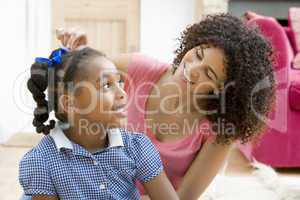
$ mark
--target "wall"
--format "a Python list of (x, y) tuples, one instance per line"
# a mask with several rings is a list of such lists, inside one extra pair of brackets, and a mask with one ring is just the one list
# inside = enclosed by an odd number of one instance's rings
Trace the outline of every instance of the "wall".
[(141, 0), (141, 52), (159, 59), (163, 61), (172, 62), (174, 56), (173, 52), (176, 48), (178, 44), (176, 40), (187, 25), (194, 23), (197, 20), (201, 19), (202, 15), (217, 12), (227, 12), (228, 0), (154, 0)]
[(233, 15), (240, 16), (249, 10), (256, 12), (260, 14), (268, 16), (272, 16), (279, 19), (287, 19), (288, 15), (288, 9), (291, 7), (299, 7), (300, 5), (300, 1), (296, 2), (296, 1), (288, 1), (283, 0), (281, 1), (275, 0), (277, 1), (271, 1), (263, 2), (265, 1), (257, 2), (259, 1), (253, 2), (245, 2), (239, 1), (235, 2), (233, 1), (229, 1), (229, 12), (233, 14)]
[(21, 126), (20, 120), (18, 117), (19, 110), (15, 107), (14, 100), (11, 90), (12, 91), (16, 74), (20, 73), (24, 68), (25, 32), (24, 33), (25, 27), (25, 15), (24, 8), (25, 4), (23, 1), (13, 0), (6, 0), (1, 2), (1, 6), (0, 19), (1, 29), (0, 33), (1, 43), (0, 53), (1, 57), (1, 63), (0, 72), (1, 76), (0, 93), (0, 108), (1, 112), (0, 123), (0, 141), (2, 140), (17, 127)]
[(0, 108), (1, 112), (0, 123), (0, 143), (6, 140), (13, 134), (17, 132), (26, 132), (33, 131), (32, 123), (33, 115), (33, 101), (30, 93), (27, 91), (26, 84), (29, 74), (30, 65), (36, 56), (43, 56), (49, 54), (50, 46), (50, 0), (1, 0), (0, 19), (1, 29), (0, 33), (1, 43), (0, 53), (1, 57), (1, 63), (0, 72), (1, 76), (0, 81)]
[(194, 12), (194, 0), (141, 0), (141, 46), (140, 48), (141, 52), (159, 59), (163, 61), (171, 62), (174, 56), (173, 52), (176, 46), (176, 38), (180, 37), (180, 32), (184, 30), (185, 27), (193, 22)]

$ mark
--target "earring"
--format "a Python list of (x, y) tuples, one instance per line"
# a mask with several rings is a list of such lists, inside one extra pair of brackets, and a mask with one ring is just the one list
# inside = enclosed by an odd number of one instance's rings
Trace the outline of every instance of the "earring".
[(174, 74), (178, 68), (178, 65), (172, 64), (172, 68), (173, 68), (172, 74)]
[(218, 95), (220, 92), (220, 90), (218, 89), (214, 89), (213, 92), (214, 95)]

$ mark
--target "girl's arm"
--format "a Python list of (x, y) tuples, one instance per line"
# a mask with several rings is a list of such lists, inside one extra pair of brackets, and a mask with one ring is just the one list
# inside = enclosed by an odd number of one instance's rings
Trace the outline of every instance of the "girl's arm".
[(158, 151), (148, 137), (143, 134), (132, 133), (133, 137), (130, 147), (130, 152), (132, 156), (135, 160), (136, 166), (136, 178), (139, 182), (143, 184), (144, 188), (151, 200), (179, 200), (179, 199), (175, 190), (168, 179), (163, 169), (163, 165)]
[(155, 177), (149, 181), (144, 183), (143, 184), (143, 185), (145, 189), (148, 194), (149, 198), (144, 197), (141, 199), (145, 199), (158, 200), (166, 199), (171, 200), (179, 200), (178, 196), (177, 196), (176, 192), (166, 176), (165, 172), (162, 172), (161, 174)]
[[(227, 145), (215, 144), (210, 141), (206, 142), (201, 150), (186, 173), (180, 186), (177, 192), (180, 200), (197, 200), (202, 194), (214, 178), (219, 171), (223, 165), (232, 146), (233, 145)], [(142, 200), (150, 200), (149, 196), (144, 195), (146, 196), (142, 196)]]
[(223, 165), (232, 146), (233, 145), (227, 145), (217, 144), (212, 141), (207, 141), (191, 165), (186, 173), (180, 186), (177, 192), (180, 199), (184, 200), (186, 199), (190, 200), (194, 200), (198, 199), (208, 186), (214, 178), (220, 169)]

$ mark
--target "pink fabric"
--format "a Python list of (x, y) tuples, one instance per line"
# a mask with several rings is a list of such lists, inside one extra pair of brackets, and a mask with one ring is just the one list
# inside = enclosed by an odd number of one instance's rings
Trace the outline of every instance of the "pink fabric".
[(289, 102), (292, 110), (296, 110), (300, 111), (300, 82), (292, 82), (290, 87), (289, 96)]
[[(167, 63), (162, 63), (152, 58), (139, 54), (134, 54), (128, 68), (128, 77), (125, 84), (125, 89), (128, 94), (129, 99), (128, 120), (128, 129), (140, 132), (146, 133), (159, 151), (167, 175), (175, 189), (179, 186), (180, 182), (194, 159), (203, 145), (204, 142), (209, 138), (213, 138), (213, 135), (209, 134), (207, 130), (210, 124), (206, 121), (199, 123), (196, 130), (182, 139), (174, 142), (167, 143), (163, 143), (157, 140), (155, 136), (145, 124), (145, 107), (147, 99), (154, 85), (166, 71), (170, 67)], [(144, 190), (140, 184), (138, 184), (141, 194), (144, 194)]]
[(275, 51), (276, 58), (275, 69), (278, 70), (285, 67), (290, 65), (291, 58), (293, 57), (293, 51), (289, 42), (289, 40), (283, 28), (274, 18), (270, 17), (266, 17), (258, 15), (259, 16), (248, 21), (248, 25), (252, 26), (254, 25), (258, 25), (263, 34), (270, 40), (273, 47)]
[(300, 113), (298, 110), (294, 110), (293, 107), (298, 107), (300, 101), (299, 96), (300, 70), (293, 69), (291, 64), (294, 58), (294, 53), (292, 47), (284, 29), (274, 18), (257, 15), (248, 20), (249, 25), (258, 25), (262, 32), (270, 41), (276, 53), (275, 60), (276, 62), (274, 66), (276, 83), (276, 101), (274, 111), (270, 114), (271, 118), (265, 131), (263, 136), (257, 145), (253, 144), (241, 145), (240, 148), (245, 155), (250, 159), (255, 159), (259, 161), (275, 167), (300, 167)]
[(294, 47), (296, 56), (295, 57), (293, 61), (293, 67), (297, 69), (300, 69), (300, 8), (290, 8), (289, 11), (289, 27), (291, 31), (291, 38), (292, 38), (291, 42), (293, 47)]
[(294, 54), (296, 54), (295, 40), (293, 36), (293, 33), (290, 27), (283, 27), (289, 40), (291, 45), (293, 49)]
[(289, 27), (291, 31), (292, 43), (291, 43), (294, 48), (297, 51), (295, 52), (300, 52), (300, 8), (293, 7), (295, 8), (289, 8), (289, 15), (288, 19)]
[(298, 52), (294, 58), (293, 61), (292, 65), (293, 63), (292, 67), (295, 69), (300, 70), (300, 52)]

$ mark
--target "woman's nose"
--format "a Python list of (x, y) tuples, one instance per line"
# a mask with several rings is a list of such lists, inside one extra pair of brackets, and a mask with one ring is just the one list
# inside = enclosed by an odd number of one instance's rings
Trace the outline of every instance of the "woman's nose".
[(201, 76), (201, 75), (200, 71), (199, 66), (190, 66), (189, 73), (188, 73), (190, 77), (190, 80), (194, 82), (198, 82), (200, 80)]

